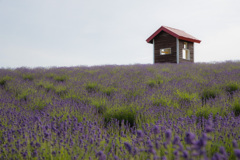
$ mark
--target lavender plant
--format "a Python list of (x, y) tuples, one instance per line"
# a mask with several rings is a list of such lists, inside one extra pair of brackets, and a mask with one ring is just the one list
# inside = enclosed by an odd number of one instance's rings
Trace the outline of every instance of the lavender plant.
[(155, 160), (160, 159), (174, 160), (191, 159), (240, 159), (239, 139), (240, 127), (240, 92), (239, 88), (240, 80), (240, 62), (225, 62), (213, 64), (202, 63), (190, 64), (169, 64), (114, 66), (72, 67), (50, 68), (40, 68), (30, 69), (26, 68), (8, 69), (0, 69), (0, 159), (93, 159), (105, 160), (110, 159), (134, 159), (138, 160), (147, 159)]

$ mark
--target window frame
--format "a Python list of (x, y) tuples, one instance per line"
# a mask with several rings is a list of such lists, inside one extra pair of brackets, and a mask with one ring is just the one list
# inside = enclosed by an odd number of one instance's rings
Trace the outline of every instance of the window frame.
[(184, 42), (184, 46), (183, 47), (184, 49), (188, 49), (188, 43), (186, 42)]
[[(189, 49), (187, 49), (183, 48), (182, 51), (182, 55), (182, 59), (187, 60), (191, 60), (191, 56), (190, 53), (191, 53)], [(184, 56), (183, 57), (184, 53), (183, 51), (185, 51), (185, 56), (185, 59)], [(186, 57), (187, 56), (187, 52), (186, 51), (189, 51), (188, 52), (188, 57)]]
[[(168, 55), (172, 54), (171, 49), (172, 48), (161, 48), (160, 51), (160, 55)], [(170, 53), (168, 54), (163, 54), (161, 50), (165, 50), (166, 49), (170, 49)]]

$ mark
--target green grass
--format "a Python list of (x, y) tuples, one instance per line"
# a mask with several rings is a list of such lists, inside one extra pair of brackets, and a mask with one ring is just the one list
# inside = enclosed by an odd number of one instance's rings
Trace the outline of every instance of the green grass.
[(155, 87), (160, 85), (164, 82), (163, 81), (162, 77), (158, 76), (154, 79), (151, 79), (146, 82), (146, 84), (150, 87)]
[(115, 108), (115, 107), (104, 114), (105, 125), (106, 124), (107, 124), (113, 120), (115, 119), (119, 121), (119, 126), (123, 120), (125, 124), (130, 124), (130, 126), (134, 126), (132, 125), (136, 124), (136, 110), (131, 106), (123, 106), (121, 107)]
[(240, 89), (240, 88), (239, 84), (235, 82), (236, 83), (233, 82), (231, 82), (227, 84), (225, 89), (227, 93), (231, 94), (231, 95), (235, 92)]
[(46, 100), (40, 99), (34, 99), (34, 105), (32, 109), (35, 110), (40, 110), (40, 111), (44, 109), (47, 105), (47, 104)]
[[(224, 117), (225, 116), (226, 116), (228, 112), (227, 111), (227, 110), (220, 107), (216, 107), (204, 106), (205, 107), (201, 107), (197, 108), (197, 109), (195, 113), (196, 116), (199, 117), (205, 117), (203, 118), (208, 119), (210, 114), (212, 114), (212, 115), (214, 119), (217, 114), (219, 114), (219, 115)], [(194, 114), (192, 110), (190, 108), (187, 112), (188, 116), (190, 116)]]
[(64, 97), (67, 93), (67, 87), (62, 85), (57, 85), (59, 86), (55, 86), (53, 89), (56, 94), (62, 97)]
[(105, 87), (101, 89), (102, 92), (108, 96), (110, 96), (116, 91), (118, 90), (116, 88), (111, 86), (112, 87)]
[(235, 116), (239, 116), (240, 114), (240, 100), (238, 99), (236, 99), (233, 104), (233, 111), (235, 115)]
[(32, 74), (23, 74), (22, 77), (25, 81), (26, 80), (32, 81), (34, 79), (34, 75)]
[(215, 97), (219, 96), (220, 92), (219, 89), (215, 88), (206, 88), (206, 90), (205, 88), (201, 94), (201, 96), (202, 102), (206, 104), (206, 102), (207, 100), (217, 98)]
[(176, 94), (179, 98), (179, 103), (184, 103), (185, 102), (189, 103), (194, 101), (198, 99), (198, 94), (197, 93), (193, 93), (191, 94), (186, 92), (182, 92), (178, 90), (177, 89)]
[(164, 97), (156, 97), (158, 98), (152, 97), (151, 100), (152, 101), (154, 106), (161, 106), (159, 105), (166, 106), (170, 106), (171, 102), (172, 101)]
[(89, 92), (95, 92), (99, 90), (99, 86), (98, 83), (94, 82), (87, 82), (89, 83), (85, 84), (85, 89)]
[(103, 114), (106, 113), (107, 109), (106, 99), (102, 98), (103, 99), (94, 99), (91, 101), (91, 105), (92, 105), (96, 107), (97, 111), (99, 114)]
[(50, 90), (54, 90), (54, 84), (53, 83), (46, 81), (41, 81), (43, 80), (39, 81), (36, 85), (41, 88), (44, 88), (48, 93)]
[(1, 78), (0, 81), (0, 86), (5, 86), (7, 82), (8, 81), (12, 80), (12, 78), (8, 76), (5, 76)]
[(27, 89), (25, 90), (21, 90), (23, 91), (18, 90), (15, 95), (17, 99), (27, 101), (27, 98), (29, 94), (29, 90)]
[(53, 79), (57, 82), (65, 82), (68, 78), (68, 76), (66, 75), (61, 75), (57, 76), (54, 76)]
[(156, 84), (155, 80), (151, 80), (153, 79), (149, 80), (146, 82), (149, 87), (153, 87), (157, 85)]

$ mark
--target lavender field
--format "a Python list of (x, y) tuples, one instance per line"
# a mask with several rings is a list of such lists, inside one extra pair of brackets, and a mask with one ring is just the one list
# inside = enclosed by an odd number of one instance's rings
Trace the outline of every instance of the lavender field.
[(26, 68), (8, 69), (0, 69), (0, 159), (14, 159), (18, 160), (33, 159), (37, 160), (50, 159), (57, 159), (61, 160), (72, 159), (126, 160), (165, 159), (169, 160), (192, 159), (211, 159), (215, 160), (240, 159), (240, 62), (226, 62), (213, 64), (202, 63), (188, 64), (166, 64), (144, 65), (114, 66), (43, 68), (30, 69)]

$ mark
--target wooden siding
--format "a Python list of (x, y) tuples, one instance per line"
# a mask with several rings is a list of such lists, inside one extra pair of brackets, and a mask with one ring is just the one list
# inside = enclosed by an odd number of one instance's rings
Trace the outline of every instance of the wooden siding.
[[(186, 41), (180, 40), (179, 40), (179, 63), (192, 62), (194, 62), (194, 44), (195, 43)], [(184, 42), (187, 42), (187, 49), (191, 50), (190, 51), (190, 60), (183, 59), (182, 56), (183, 58), (182, 50), (184, 47)]]
[[(154, 63), (177, 63), (176, 58), (176, 38), (169, 34), (163, 31), (162, 30), (154, 39)], [(164, 49), (165, 48), (171, 48), (171, 54), (167, 55), (160, 55), (160, 49)]]

